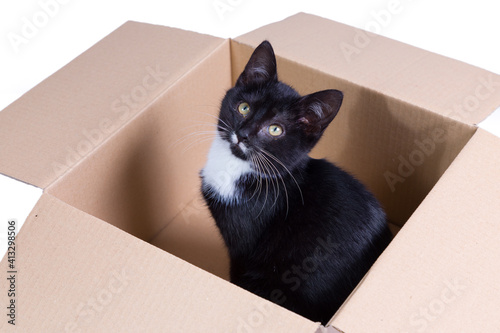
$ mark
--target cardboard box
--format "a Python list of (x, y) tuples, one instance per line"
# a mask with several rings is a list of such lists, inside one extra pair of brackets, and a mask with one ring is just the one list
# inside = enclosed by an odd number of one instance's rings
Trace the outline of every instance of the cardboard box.
[[(203, 167), (210, 142), (208, 136), (192, 134), (213, 124), (221, 98), (243, 68), (254, 47), (267, 38), (277, 51), (279, 77), (302, 93), (331, 88), (344, 91), (344, 105), (312, 155), (327, 158), (356, 175), (373, 191), (385, 208), (396, 237), (331, 321), (328, 330), (349, 332), (491, 331), (500, 327), (500, 290), (497, 284), (500, 273), (499, 217), (500, 139), (475, 126), (500, 104), (500, 77), (489, 72), (379, 36), (307, 14), (299, 14), (230, 41), (171, 28), (128, 22), (0, 112), (0, 172), (45, 190), (16, 239), (15, 298), (3, 291), (0, 298), (4, 309), (14, 298), (16, 327), (0, 320), (0, 331), (88, 332), (321, 332), (327, 329), (228, 283), (228, 261), (223, 242), (200, 197), (198, 171)], [(0, 279), (1, 290), (12, 288), (12, 280)], [(11, 271), (7, 257), (0, 264), (2, 272)]]

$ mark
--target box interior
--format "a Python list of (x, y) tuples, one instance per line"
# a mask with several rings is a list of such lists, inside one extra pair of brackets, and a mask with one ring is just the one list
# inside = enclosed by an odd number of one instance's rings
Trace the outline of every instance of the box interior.
[[(205, 59), (160, 95), (136, 117), (69, 172), (46, 189), (48, 193), (135, 236), (223, 278), (228, 279), (228, 258), (224, 245), (199, 193), (199, 172), (203, 166), (213, 135), (219, 104), (225, 92), (236, 79), (253, 50), (251, 46), (232, 41), (229, 55), (229, 47), (221, 48)], [(310, 156), (318, 158), (326, 158), (354, 175), (370, 188), (385, 208), (392, 229), (395, 234), (418, 206), (473, 134), (475, 128), (337, 77), (322, 72), (279, 56), (281, 50), (277, 48), (279, 78), (304, 94), (324, 89), (336, 88), (344, 92), (345, 99), (340, 112)]]

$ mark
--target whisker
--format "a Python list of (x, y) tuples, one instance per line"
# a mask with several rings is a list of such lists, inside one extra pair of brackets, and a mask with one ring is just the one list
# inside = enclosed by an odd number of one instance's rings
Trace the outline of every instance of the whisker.
[(205, 126), (209, 128), (214, 129), (229, 130), (224, 126), (219, 124), (215, 124), (210, 122), (199, 122), (195, 123), (190, 124), (192, 125), (185, 126), (179, 129), (179, 131), (184, 131), (190, 129), (190, 128), (199, 127)]
[[(280, 192), (279, 190), (280, 186), (278, 179), (279, 174), (277, 173), (276, 173), (275, 169), (272, 164), (265, 156), (260, 153), (261, 157), (262, 160), (266, 163), (269, 176), (271, 178), (274, 192), (275, 192), (275, 198), (273, 203), (271, 207), (272, 208), (275, 206), (278, 200)], [(268, 171), (270, 170), (271, 172)], [(271, 174), (272, 171), (272, 176)]]
[[(262, 189), (262, 178), (260, 172), (260, 168), (255, 156), (254, 155), (250, 155), (250, 158), (253, 164), (257, 169), (256, 171), (258, 178), (256, 176), (256, 181), (257, 179), (258, 183), (254, 192), (250, 198), (247, 200), (249, 201), (257, 194), (259, 197)], [(255, 204), (254, 207), (255, 209)]]
[(170, 150), (177, 148), (178, 145), (182, 144), (188, 140), (192, 138), (197, 136), (209, 134), (214, 136), (218, 133), (217, 132), (216, 130), (208, 130), (204, 131), (197, 131), (189, 133), (181, 137), (169, 145), (167, 149)]
[[(265, 207), (265, 206), (267, 202), (269, 191), (269, 186), (267, 177), (263, 177), (266, 181), (266, 193), (264, 202), (257, 216), (257, 217), (260, 216), (260, 215)], [(264, 169), (265, 168), (267, 169), (265, 164), (262, 162), (264, 162), (260, 156), (261, 155), (255, 155), (257, 160), (259, 161), (259, 165)], [(262, 179), (262, 176), (259, 172), (259, 175)], [(255, 209), (255, 206), (254, 207)]]
[(197, 140), (196, 140), (192, 142), (183, 149), (181, 153), (183, 154), (187, 152), (188, 150), (192, 148), (196, 145), (203, 143), (207, 141), (215, 139), (213, 134), (204, 134), (204, 136), (198, 137)]
[(226, 127), (227, 125), (227, 128), (232, 130), (232, 126), (231, 126), (221, 119), (219, 119), (221, 118), (212, 114), (200, 111), (192, 111), (194, 112), (202, 114), (207, 115), (214, 118), (218, 121), (222, 122)]
[[(278, 178), (282, 183), (284, 187), (286, 203), (287, 205), (287, 212), (286, 216), (288, 213), (288, 195), (287, 191), (286, 186), (282, 177), (277, 169), (265, 155), (260, 154), (261, 157), (263, 162), (265, 162), (268, 167), (267, 170), (271, 170), (274, 176), (270, 179), (274, 180), (273, 185), (274, 189), (276, 193), (275, 200), (271, 208), (275, 206), (277, 202), (280, 193), (279, 189), (279, 185)], [(274, 187), (274, 182), (276, 183), (276, 187)], [(271, 176), (271, 173), (268, 174)]]
[(301, 198), (302, 205), (304, 205), (304, 201), (303, 194), (299, 185), (296, 179), (286, 166), (276, 157), (272, 154), (263, 149), (259, 148), (262, 152), (271, 158), (282, 166), (287, 172), (295, 183), (299, 191)]
[(189, 125), (182, 128), (177, 131), (180, 132), (190, 131), (191, 128), (195, 128), (200, 127), (200, 129), (195, 131), (192, 131), (192, 133), (199, 132), (212, 131), (215, 133), (219, 132), (218, 131), (230, 133), (231, 131), (223, 125), (206, 122), (197, 122), (199, 123)]
[[(185, 127), (183, 130), (194, 127), (199, 126), (209, 126), (216, 129), (196, 131), (183, 136), (175, 141), (170, 145), (168, 149), (170, 150), (185, 142), (189, 139), (195, 136), (202, 136), (207, 134), (211, 134), (211, 139), (217, 135), (219, 130), (223, 132), (229, 133), (233, 131), (231, 126), (219, 117), (212, 114), (200, 111), (191, 111), (193, 112), (206, 115), (216, 119), (217, 123), (213, 123), (202, 121), (197, 121), (197, 123)], [(205, 141), (206, 139), (196, 140), (188, 145), (184, 148), (183, 153), (190, 149), (194, 145)]]
[[(265, 173), (266, 165), (262, 162), (262, 158), (258, 155), (255, 155), (255, 157), (258, 163), (259, 167), (259, 176), (261, 180), (264, 179), (266, 183), (266, 194), (264, 204), (264, 206), (267, 201), (267, 199), (269, 192), (269, 181), (267, 177), (265, 177)], [(264, 174), (264, 178), (263, 176)]]

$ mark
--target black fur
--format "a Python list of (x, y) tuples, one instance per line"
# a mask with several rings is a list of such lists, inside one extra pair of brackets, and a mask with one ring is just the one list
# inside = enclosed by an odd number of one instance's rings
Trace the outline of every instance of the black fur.
[[(205, 180), (202, 173), (202, 192), (228, 249), (230, 257), (230, 276), (233, 283), (315, 321), (325, 324), (344, 301), (390, 241), (391, 236), (385, 220), (385, 215), (376, 199), (353, 177), (326, 160), (311, 159), (308, 155), (338, 111), (343, 99), (342, 93), (336, 90), (326, 90), (302, 97), (294, 90), (277, 79), (275, 55), (271, 46), (266, 40), (256, 49), (234, 87), (228, 91), (222, 103), (219, 119), (219, 135), (230, 143), (232, 133), (236, 133), (238, 138), (249, 150), (245, 153), (237, 144), (231, 143), (231, 151), (236, 157), (251, 162), (253, 171), (240, 178), (237, 183), (237, 200), (230, 202), (222, 200)], [(270, 136), (267, 130), (272, 123), (283, 127), (283, 134), (277, 137)], [(238, 112), (238, 104), (248, 102), (251, 112), (244, 116)]]

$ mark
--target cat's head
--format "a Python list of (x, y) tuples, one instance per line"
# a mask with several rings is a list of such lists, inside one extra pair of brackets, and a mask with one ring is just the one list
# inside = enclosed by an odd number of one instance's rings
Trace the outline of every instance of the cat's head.
[(244, 70), (239, 77), (234, 87), (229, 90), (223, 100), (220, 111), (218, 128), (221, 138), (229, 142), (232, 153), (240, 159), (256, 163), (255, 156), (263, 156), (266, 161), (261, 163), (272, 163), (279, 171), (285, 167), (290, 170), (301, 161), (305, 160), (309, 152), (316, 144), (329, 124), (337, 114), (343, 99), (343, 93), (337, 90), (325, 90), (301, 97), (294, 89), (278, 80), (275, 54), (270, 43), (265, 40), (255, 49)]

